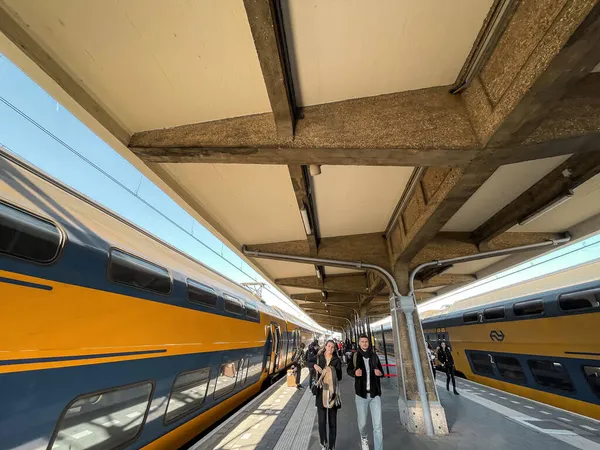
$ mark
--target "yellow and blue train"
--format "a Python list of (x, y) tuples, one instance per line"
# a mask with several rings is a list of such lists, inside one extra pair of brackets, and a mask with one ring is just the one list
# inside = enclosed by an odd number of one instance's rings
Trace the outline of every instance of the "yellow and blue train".
[(561, 273), (535, 279), (528, 282), (456, 303), (446, 310), (435, 312), (422, 321), (426, 340), (435, 348), (444, 340), (448, 343), (453, 353), (457, 372), (468, 379), (505, 391), (600, 420), (600, 347), (597, 337), (600, 323), (600, 261), (567, 270)]
[(0, 148), (0, 373), (0, 449), (156, 449), (180, 447), (260, 391), (263, 383), (285, 370), (300, 342), (310, 342), (317, 331), (303, 322), (263, 302), (247, 290), (69, 188)]

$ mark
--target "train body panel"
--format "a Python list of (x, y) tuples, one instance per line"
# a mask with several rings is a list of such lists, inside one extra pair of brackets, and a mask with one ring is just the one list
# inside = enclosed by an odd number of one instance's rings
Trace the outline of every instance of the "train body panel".
[[(465, 301), (468, 307), (462, 310), (459, 304), (437, 315), (431, 315), (423, 320), (425, 338), (435, 349), (441, 341), (446, 341), (452, 350), (457, 371), (468, 378), (489, 386), (600, 420), (600, 353), (595, 339), (596, 331), (600, 325), (600, 281), (592, 280), (586, 272), (586, 278), (582, 283), (570, 284), (560, 280), (563, 285), (544, 292), (540, 291), (488, 304), (482, 301)], [(496, 292), (495, 298), (502, 297)]]
[[(182, 445), (258, 392), (266, 379), (284, 372), (300, 342), (310, 343), (315, 331), (292, 316), (264, 303), (244, 288), (210, 270), (197, 261), (161, 241), (0, 149), (0, 299), (2, 353), (0, 359), (0, 449), (39, 449), (76, 444), (81, 449), (104, 441), (111, 448), (174, 448)], [(56, 255), (50, 261), (40, 258), (51, 245), (56, 245)]]

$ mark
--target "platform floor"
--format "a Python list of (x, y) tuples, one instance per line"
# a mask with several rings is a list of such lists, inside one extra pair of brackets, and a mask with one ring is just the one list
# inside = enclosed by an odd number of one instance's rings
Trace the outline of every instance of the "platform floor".
[[(526, 450), (530, 449), (559, 450), (571, 449), (600, 450), (600, 422), (583, 417), (465, 380), (458, 379), (457, 389), (461, 395), (457, 396), (445, 390), (445, 373), (438, 377), (438, 389), (441, 402), (445, 409), (451, 435), (431, 437), (419, 436), (404, 431), (400, 425), (397, 402), (397, 391), (394, 378), (383, 380), (383, 397), (384, 447), (388, 449), (481, 449), (498, 450), (511, 449)], [(254, 400), (195, 445), (192, 449), (297, 450), (320, 450), (314, 398), (307, 389), (288, 388), (282, 380)], [(338, 431), (336, 448), (342, 450), (359, 448), (359, 439), (357, 427), (352, 378), (344, 376), (342, 383), (342, 408), (338, 413)], [(303, 373), (303, 385), (307, 385), (307, 369)], [(373, 444), (370, 436), (371, 449)]]

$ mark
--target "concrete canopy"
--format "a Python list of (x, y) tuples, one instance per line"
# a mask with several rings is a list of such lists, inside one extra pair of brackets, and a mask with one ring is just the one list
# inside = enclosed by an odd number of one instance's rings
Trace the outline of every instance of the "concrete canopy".
[[(314, 1), (235, 0), (213, 1), (104, 0), (39, 2), (32, 0), (0, 0), (0, 50), (68, 109), (238, 253), (242, 245), (284, 253), (367, 261), (390, 268), (413, 267), (419, 262), (542, 241), (569, 231), (577, 238), (598, 230), (600, 210), (600, 8), (598, 0), (511, 2), (488, 41), (483, 39), (500, 1), (487, 0), (434, 1), (386, 0), (373, 5), (358, 0)], [(354, 311), (386, 312), (385, 285), (373, 274), (290, 263), (246, 260), (278, 285), (323, 325), (343, 326)], [(536, 255), (530, 254), (458, 265), (444, 273), (418, 282), (420, 300)], [(572, 190), (571, 200), (520, 227), (521, 221)], [(310, 175), (310, 165), (320, 165), (320, 175)], [(485, 47), (477, 64), (473, 56)]]

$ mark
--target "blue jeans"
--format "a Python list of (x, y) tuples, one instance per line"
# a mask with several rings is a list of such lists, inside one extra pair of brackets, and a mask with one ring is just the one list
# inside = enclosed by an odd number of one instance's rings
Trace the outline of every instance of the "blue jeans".
[(382, 412), (381, 403), (381, 397), (379, 396), (372, 398), (367, 393), (367, 399), (363, 398), (355, 394), (355, 400), (357, 412), (359, 431), (361, 438), (367, 439), (367, 418), (369, 409), (370, 409), (373, 426), (374, 440), (374, 450), (383, 450)]

